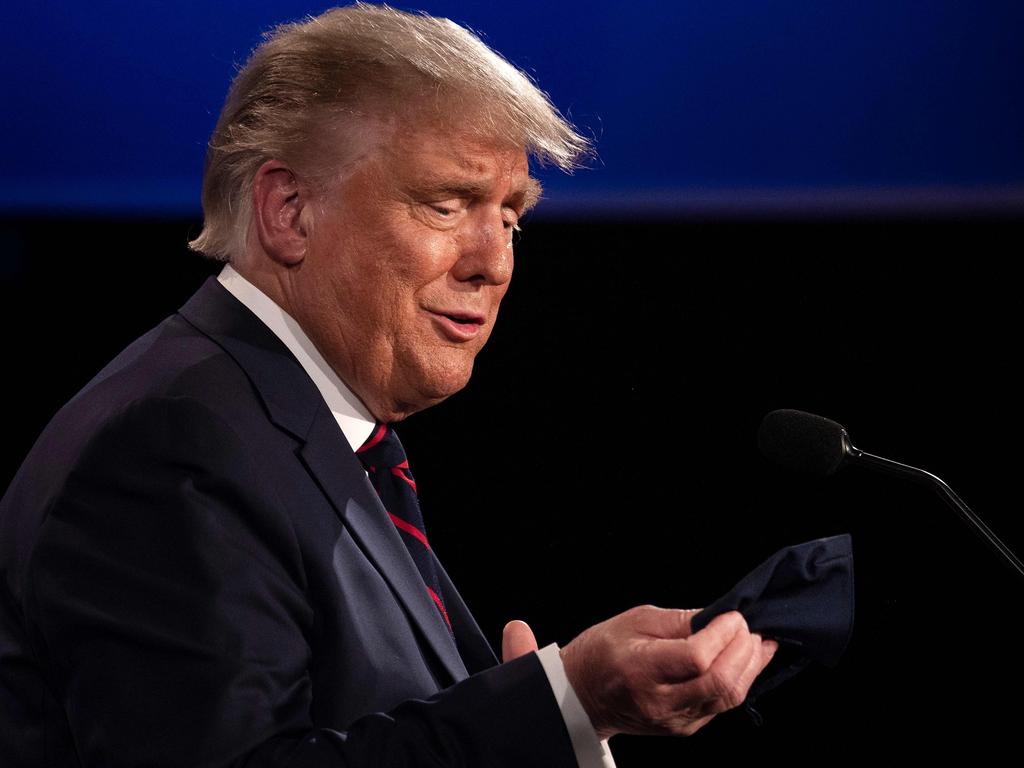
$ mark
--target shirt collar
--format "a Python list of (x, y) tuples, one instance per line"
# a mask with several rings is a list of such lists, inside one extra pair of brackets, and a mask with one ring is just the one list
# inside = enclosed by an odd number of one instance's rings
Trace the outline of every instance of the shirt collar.
[(376, 422), (366, 407), (344, 383), (323, 357), (296, 321), (270, 298), (242, 276), (228, 264), (222, 270), (217, 279), (229, 292), (249, 309), (282, 341), (310, 377), (324, 399), (353, 450), (357, 450), (371, 434)]

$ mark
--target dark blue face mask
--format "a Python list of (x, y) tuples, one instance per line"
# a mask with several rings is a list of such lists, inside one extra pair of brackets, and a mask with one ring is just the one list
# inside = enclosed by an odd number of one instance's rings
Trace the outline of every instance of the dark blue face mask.
[(835, 666), (845, 650), (852, 634), (854, 611), (854, 589), (851, 535), (844, 534), (811, 541), (781, 549), (748, 574), (729, 592), (693, 617), (691, 625), (694, 632), (704, 628), (715, 616), (736, 609), (744, 616), (751, 631), (779, 641), (779, 648), (771, 662), (752, 685), (744, 706), (757, 723), (761, 716), (751, 707), (755, 700), (794, 675), (813, 661), (828, 666)]

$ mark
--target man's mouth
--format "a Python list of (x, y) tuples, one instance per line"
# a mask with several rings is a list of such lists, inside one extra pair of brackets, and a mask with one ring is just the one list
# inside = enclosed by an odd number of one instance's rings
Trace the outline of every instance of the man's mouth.
[(477, 336), (486, 322), (485, 316), (475, 313), (459, 311), (428, 311), (445, 336), (455, 342), (467, 341)]
[(484, 316), (467, 313), (457, 313), (439, 313), (453, 322), (468, 325), (482, 325), (485, 321)]

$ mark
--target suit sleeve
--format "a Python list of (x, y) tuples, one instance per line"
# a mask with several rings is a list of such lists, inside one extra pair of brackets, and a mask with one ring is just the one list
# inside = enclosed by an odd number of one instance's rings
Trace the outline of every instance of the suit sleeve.
[(407, 701), (388, 713), (371, 713), (340, 731), (342, 724), (312, 724), (312, 616), (297, 541), (252, 455), (226, 422), (193, 399), (165, 398), (129, 404), (90, 441), (64, 484), (51, 501), (30, 562), (24, 615), (57, 696), (62, 702), (83, 764), (110, 766), (347, 766), (358, 767), (575, 765), (571, 743), (540, 662), (534, 653), (471, 677), (426, 700)]

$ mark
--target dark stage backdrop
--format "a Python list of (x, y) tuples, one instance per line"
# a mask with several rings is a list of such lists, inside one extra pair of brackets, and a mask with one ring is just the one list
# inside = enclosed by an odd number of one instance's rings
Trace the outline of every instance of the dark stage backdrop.
[[(765, 724), (758, 729), (741, 712), (720, 717), (691, 740), (617, 738), (613, 742), (620, 766), (674, 765), (697, 759), (785, 757), (815, 763), (842, 755), (939, 754), (954, 745), (970, 745), (983, 763), (989, 750), (1015, 745), (1023, 677), (1017, 628), (1023, 586), (1009, 577), (938, 499), (925, 490), (850, 471), (828, 482), (789, 477), (766, 465), (755, 450), (755, 430), (765, 411), (789, 406), (821, 413), (847, 424), (856, 446), (940, 473), (1019, 552), (1024, 546), (1018, 514), (1020, 302), (1005, 252), (1019, 243), (1024, 217), (884, 221), (861, 219), (528, 222), (501, 320), (468, 388), (442, 405), (413, 417), (401, 429), (421, 491), (433, 543), (493, 642), (508, 618), (529, 620), (541, 642), (568, 642), (582, 628), (638, 603), (691, 607), (708, 603), (779, 546), (846, 531), (854, 536), (857, 581), (856, 632), (847, 655), (836, 670), (811, 669), (761, 701)], [(7, 418), (1, 468), (4, 487), (48, 417), (121, 348), (179, 306), (215, 267), (185, 250), (196, 221), (10, 219), (0, 222)]]

